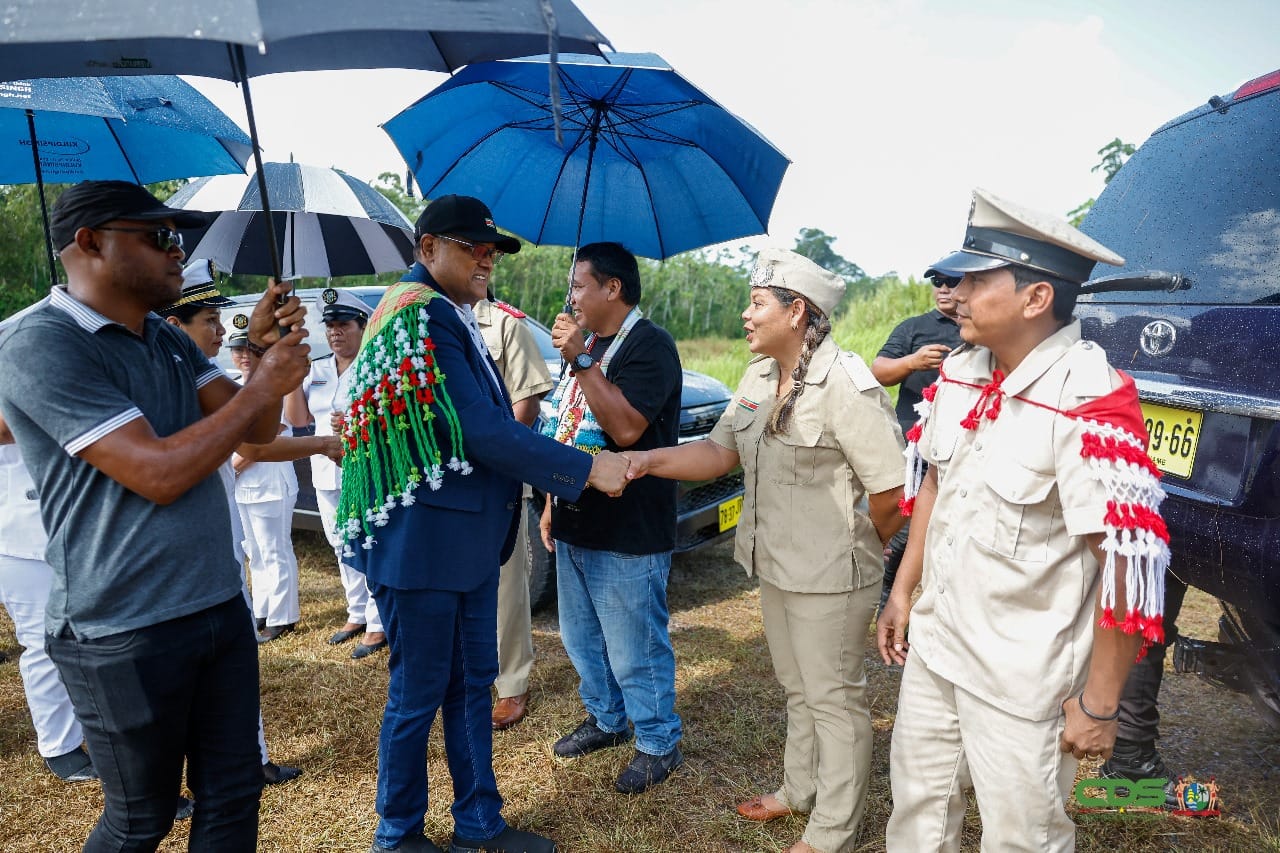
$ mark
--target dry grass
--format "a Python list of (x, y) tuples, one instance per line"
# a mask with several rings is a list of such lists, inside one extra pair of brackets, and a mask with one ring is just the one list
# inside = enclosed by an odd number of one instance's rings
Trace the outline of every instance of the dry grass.
[[(684, 718), (686, 765), (670, 782), (643, 796), (629, 798), (613, 793), (612, 782), (630, 756), (630, 749), (610, 750), (567, 763), (551, 757), (550, 743), (581, 721), (575, 676), (557, 638), (554, 612), (535, 617), (535, 665), (531, 716), (517, 728), (495, 735), (497, 772), (512, 823), (551, 834), (570, 853), (628, 851), (770, 851), (783, 849), (802, 833), (803, 818), (790, 818), (759, 826), (737, 818), (731, 808), (743, 798), (776, 787), (781, 773), (784, 698), (772, 675), (760, 622), (757, 591), (732, 562), (729, 545), (675, 561), (671, 585), (672, 631), (678, 659), (678, 710)], [(366, 850), (373, 832), (377, 734), (387, 679), (385, 655), (353, 663), (346, 648), (329, 648), (323, 640), (344, 619), (340, 583), (319, 538), (301, 534), (296, 541), (303, 569), (303, 621), (301, 629), (262, 650), (263, 699), (268, 739), (274, 759), (306, 769), (301, 780), (263, 793), (260, 849), (287, 852)], [(1228, 814), (1219, 820), (1117, 818), (1081, 820), (1080, 850), (1280, 850), (1280, 735), (1265, 730), (1245, 698), (1216, 690), (1197, 679), (1170, 674), (1164, 692), (1164, 754), (1174, 768), (1199, 774), (1214, 772), (1223, 783)], [(18, 650), (0, 615), (0, 647), (12, 657), (0, 672), (0, 850), (19, 851), (77, 850), (101, 809), (100, 789), (94, 784), (67, 786), (47, 773), (37, 756), (14, 659)], [(862, 851), (881, 851), (889, 803), (887, 759), (899, 674), (876, 663), (868, 665), (876, 733), (872, 778)], [(452, 828), (447, 808), (451, 795), (438, 729), (429, 757), (432, 803), (427, 820), (428, 835), (443, 842)], [(1212, 636), (1213, 611), (1192, 597), (1183, 627), (1201, 636)], [(162, 850), (185, 850), (186, 824), (178, 824)], [(977, 849), (976, 813), (971, 805), (965, 849)]]

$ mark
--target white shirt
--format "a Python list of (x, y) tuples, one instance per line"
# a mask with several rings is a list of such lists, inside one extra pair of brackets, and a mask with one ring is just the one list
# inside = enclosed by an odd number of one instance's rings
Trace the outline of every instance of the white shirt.
[(0, 554), (25, 559), (44, 560), (48, 540), (40, 516), (40, 505), (35, 486), (21, 456), (17, 444), (0, 445), (0, 500), (4, 501), (0, 509)]
[[(331, 355), (315, 359), (301, 387), (314, 423), (316, 436), (329, 436), (334, 434), (329, 417), (334, 410), (345, 411), (349, 403), (349, 389), (354, 361), (340, 377), (337, 372), (336, 356)], [(312, 455), (311, 460), (313, 484), (316, 489), (337, 490), (341, 488), (341, 467), (324, 455)]]

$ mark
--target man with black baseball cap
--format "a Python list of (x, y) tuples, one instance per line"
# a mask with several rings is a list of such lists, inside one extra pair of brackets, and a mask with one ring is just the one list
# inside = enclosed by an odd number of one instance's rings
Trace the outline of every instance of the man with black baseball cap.
[(336, 518), (345, 560), (366, 574), (390, 643), (390, 683), (379, 743), (377, 809), (380, 818), (371, 851), (439, 851), (423, 833), (427, 799), (426, 757), (430, 728), (440, 710), (454, 792), (452, 853), (504, 850), (508, 853), (550, 853), (556, 846), (547, 839), (506, 825), (492, 764), (491, 687), (497, 672), (496, 620), (499, 567), (513, 552), (523, 481), (551, 494), (575, 500), (588, 484), (614, 494), (625, 486), (626, 459), (606, 451), (595, 457), (539, 436), (514, 418), (510, 399), (485, 346), (472, 309), (485, 296), (496, 261), (520, 248), (519, 241), (498, 232), (487, 207), (478, 199), (448, 195), (431, 203), (417, 221), (417, 261), (400, 283), (388, 288), (370, 319), (357, 360), (343, 435), (349, 449), (343, 460), (342, 490)]
[(256, 847), (258, 801), (264, 779), (256, 734), (258, 718), (257, 648), (232, 550), (228, 503), (217, 469), (241, 442), (269, 443), (279, 430), (281, 396), (300, 381), (308, 367), (302, 307), (287, 285), (272, 284), (254, 310), (249, 330), (263, 355), (254, 380), (241, 389), (212, 364), (189, 337), (153, 313), (181, 298), (184, 259), (177, 227), (199, 225), (203, 215), (168, 208), (140, 186), (119, 182), (85, 182), (66, 190), (51, 211), (51, 232), (67, 272), (68, 284), (54, 288), (47, 304), (25, 316), (0, 340), (0, 407), (29, 465), (39, 495), (53, 581), (45, 622), (47, 652), (59, 670), (85, 733), (87, 749), (103, 783), (105, 808), (85, 845), (86, 849), (155, 849), (172, 826), (184, 759), (198, 804), (188, 843), (193, 850), (250, 851)]

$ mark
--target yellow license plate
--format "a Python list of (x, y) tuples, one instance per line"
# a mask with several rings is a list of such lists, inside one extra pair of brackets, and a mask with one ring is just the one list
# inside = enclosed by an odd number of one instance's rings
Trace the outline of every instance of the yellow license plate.
[(1148, 453), (1159, 470), (1180, 478), (1189, 478), (1194, 464), (1202, 422), (1202, 412), (1173, 408), (1142, 401), (1141, 405), (1148, 435)]
[(719, 522), (719, 531), (724, 532), (736, 527), (740, 517), (743, 505), (743, 496), (739, 496), (728, 501), (721, 503), (718, 508)]

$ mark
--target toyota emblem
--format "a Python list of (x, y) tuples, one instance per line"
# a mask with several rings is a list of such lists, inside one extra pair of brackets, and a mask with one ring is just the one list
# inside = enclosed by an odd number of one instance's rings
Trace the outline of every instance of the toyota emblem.
[(1164, 320), (1158, 320), (1147, 324), (1142, 330), (1140, 336), (1140, 348), (1148, 355), (1157, 357), (1166, 355), (1173, 349), (1176, 338), (1176, 329), (1172, 324)]

